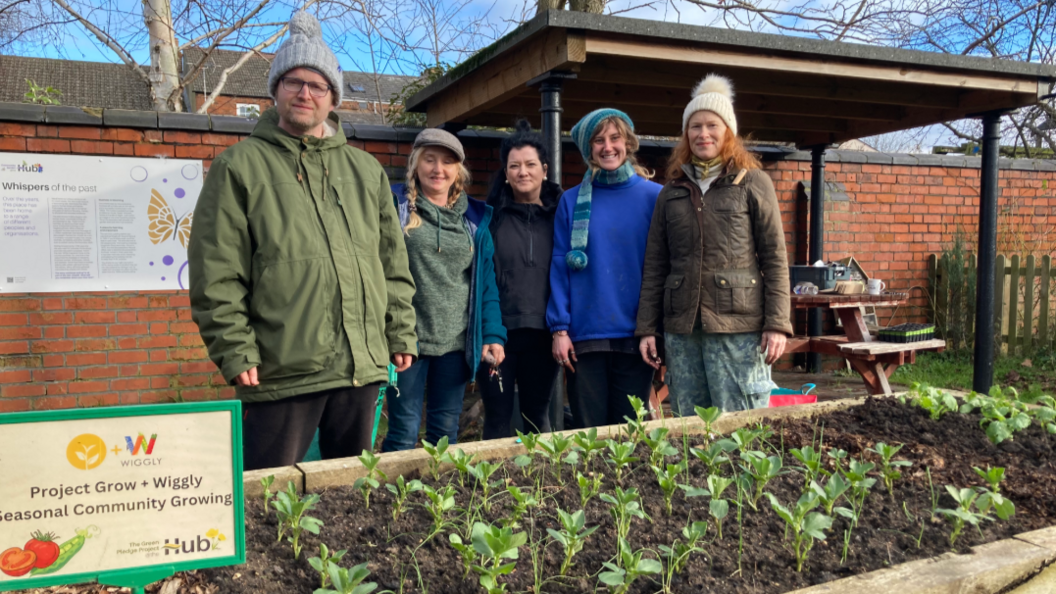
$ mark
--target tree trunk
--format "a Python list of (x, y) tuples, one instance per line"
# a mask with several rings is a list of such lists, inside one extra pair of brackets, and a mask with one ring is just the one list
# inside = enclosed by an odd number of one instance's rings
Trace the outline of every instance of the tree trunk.
[(569, 0), (570, 4), (570, 10), (598, 14), (602, 14), (607, 0)]
[(151, 82), (151, 97), (156, 111), (183, 111), (181, 92), (179, 51), (174, 32), (170, 0), (142, 0), (143, 18), (149, 33), (149, 43), (151, 66), (149, 72), (149, 78)]
[(537, 14), (540, 14), (549, 10), (555, 9), (560, 10), (564, 8), (565, 0), (537, 0)]

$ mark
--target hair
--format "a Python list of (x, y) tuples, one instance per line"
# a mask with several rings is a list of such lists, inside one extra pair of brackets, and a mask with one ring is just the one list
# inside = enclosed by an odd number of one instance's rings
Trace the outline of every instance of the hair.
[[(408, 223), (404, 228), (404, 232), (420, 227), (422, 223), (421, 219), (416, 210), (416, 203), (418, 196), (417, 166), (422, 153), (431, 146), (421, 146), (414, 149), (409, 156), (406, 175), (406, 195), (410, 203), (411, 207)], [(464, 162), (460, 162), (458, 175), (449, 190), (448, 195), (447, 208), (454, 205), (471, 181), (471, 174)]]
[[(532, 130), (529, 122), (523, 119), (516, 122), (515, 131), (503, 141), (500, 147), (500, 167), (493, 175), (487, 199), (487, 203), (494, 208), (493, 224), (497, 223), (502, 217), (502, 208), (513, 201), (513, 192), (511, 186), (507, 183), (506, 170), (509, 154), (512, 150), (530, 147), (536, 150), (540, 164), (549, 170), (551, 166), (550, 156), (541, 136)], [(549, 206), (559, 200), (561, 192), (559, 185), (544, 178), (540, 198), (545, 206)]]
[[(646, 179), (651, 179), (655, 173), (646, 169), (637, 162), (636, 153), (640, 146), (639, 139), (625, 120), (617, 116), (610, 116), (601, 120), (592, 132), (590, 138), (592, 152), (593, 139), (605, 129), (608, 123), (612, 123), (626, 142), (627, 152), (626, 161), (629, 161), (638, 175)], [(587, 164), (596, 172), (602, 168), (591, 156), (586, 158)]]
[[(734, 134), (731, 129), (727, 126), (723, 143), (719, 156), (723, 161), (726, 168), (744, 169), (749, 170), (761, 168), (761, 164), (758, 158), (745, 147), (744, 141), (741, 137)], [(688, 136), (688, 131), (684, 131), (669, 158), (666, 174), (666, 179), (670, 181), (684, 175), (682, 166), (691, 162), (693, 155)]]

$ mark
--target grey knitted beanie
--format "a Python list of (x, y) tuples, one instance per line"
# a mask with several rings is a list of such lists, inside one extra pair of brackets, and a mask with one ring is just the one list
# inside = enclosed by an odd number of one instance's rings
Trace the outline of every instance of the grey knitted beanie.
[(293, 15), (289, 23), (289, 38), (281, 45), (272, 62), (268, 78), (268, 88), (270, 96), (275, 99), (277, 86), (281, 77), (291, 70), (300, 67), (313, 69), (327, 79), (332, 87), (332, 96), (335, 106), (339, 106), (342, 100), (343, 90), (343, 79), (336, 56), (323, 41), (320, 23), (315, 17), (304, 11), (299, 11)]

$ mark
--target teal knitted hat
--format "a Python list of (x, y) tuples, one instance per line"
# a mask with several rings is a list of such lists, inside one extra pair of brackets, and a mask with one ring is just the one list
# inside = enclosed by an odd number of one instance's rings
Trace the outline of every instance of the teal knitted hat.
[(585, 115), (572, 129), (571, 136), (588, 165), (584, 178), (579, 188), (573, 214), (573, 225), (571, 235), (571, 249), (566, 255), (566, 263), (574, 271), (581, 271), (587, 266), (588, 258), (585, 252), (588, 240), (593, 184), (612, 185), (626, 182), (635, 172), (628, 158), (617, 170), (610, 172), (604, 170), (596, 171), (589, 165), (591, 154), (591, 140), (601, 122), (609, 117), (616, 117), (624, 120), (633, 133), (634, 124), (628, 115), (622, 111), (610, 108), (602, 108)]

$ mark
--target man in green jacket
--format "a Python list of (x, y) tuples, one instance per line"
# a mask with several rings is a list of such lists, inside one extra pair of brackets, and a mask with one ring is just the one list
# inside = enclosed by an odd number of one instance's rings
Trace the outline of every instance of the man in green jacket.
[(191, 312), (211, 357), (244, 404), (244, 466), (246, 470), (291, 465), (302, 460), (318, 427), (323, 458), (349, 457), (369, 449), (377, 395), (390, 361), (403, 372), (417, 356), (413, 296), (415, 289), (387, 176), (373, 156), (349, 146), (333, 109), (341, 102), (342, 80), (336, 57), (323, 41), (318, 20), (301, 11), (290, 20), (290, 36), (275, 55), (267, 81), (276, 105), (262, 114), (251, 136), (231, 147), (213, 161), (196, 207), (189, 248)]

